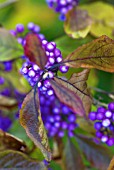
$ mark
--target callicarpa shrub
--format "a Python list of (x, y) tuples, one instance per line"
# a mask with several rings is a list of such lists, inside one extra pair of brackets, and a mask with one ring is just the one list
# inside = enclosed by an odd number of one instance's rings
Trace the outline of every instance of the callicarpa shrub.
[[(90, 5), (88, 12), (84, 10), (82, 6), (77, 7), (79, 0), (46, 0), (43, 13), (46, 18), (50, 17), (50, 15), (46, 16), (45, 12), (48, 7), (53, 8), (55, 12), (59, 13), (59, 19), (65, 21), (64, 26), (65, 34), (61, 30), (58, 35), (59, 28), (57, 27), (59, 24), (54, 21), (47, 21), (42, 20), (41, 26), (43, 27), (43, 22), (48, 22), (51, 30), (57, 23), (56, 30), (58, 30), (50, 35), (50, 40), (46, 37), (49, 28), (45, 26), (47, 30), (40, 29), (40, 26), (31, 21), (26, 26), (21, 23), (16, 24), (15, 29), (7, 30), (1, 26), (0, 31), (0, 169), (27, 169), (50, 170), (90, 170), (94, 169), (101, 170), (107, 170), (110, 161), (113, 156), (111, 149), (114, 147), (114, 93), (92, 86), (100, 86), (96, 84), (101, 82), (96, 73), (109, 75), (110, 85), (114, 71), (114, 40), (110, 38), (106, 35), (102, 35), (97, 38), (93, 37), (94, 34), (92, 30), (96, 21), (98, 25), (103, 23), (111, 25), (112, 30), (113, 21), (104, 20), (105, 16), (101, 14), (102, 20), (94, 19), (97, 16), (92, 15), (95, 9)], [(52, 37), (55, 33), (56, 40)], [(51, 28), (51, 22), (55, 24)], [(105, 76), (107, 82), (108, 76)], [(113, 168), (113, 159), (111, 165)]]

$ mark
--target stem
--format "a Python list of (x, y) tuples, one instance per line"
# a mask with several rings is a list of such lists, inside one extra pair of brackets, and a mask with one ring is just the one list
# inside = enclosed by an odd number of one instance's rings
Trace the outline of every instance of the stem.
[(113, 101), (114, 99), (114, 92), (108, 92), (99, 88), (93, 87), (89, 87), (92, 89), (98, 92), (104, 94), (109, 96), (107, 97), (110, 97)]

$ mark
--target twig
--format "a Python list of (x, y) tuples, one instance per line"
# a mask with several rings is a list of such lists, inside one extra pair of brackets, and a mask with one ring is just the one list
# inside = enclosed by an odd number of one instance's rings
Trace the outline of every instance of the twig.
[(98, 92), (104, 94), (109, 96), (107, 97), (110, 97), (113, 101), (114, 99), (114, 92), (108, 92), (99, 88), (93, 87), (89, 87), (92, 89)]

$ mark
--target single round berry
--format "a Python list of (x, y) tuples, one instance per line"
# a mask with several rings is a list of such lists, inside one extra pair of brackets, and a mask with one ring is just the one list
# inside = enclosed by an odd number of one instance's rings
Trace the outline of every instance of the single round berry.
[(97, 122), (94, 124), (94, 128), (97, 130), (100, 130), (102, 127), (102, 123), (101, 122)]
[(69, 68), (68, 66), (60, 66), (59, 68), (62, 73), (64, 73), (68, 72)]
[(105, 119), (102, 121), (102, 125), (105, 127), (111, 126), (110, 125), (111, 123), (109, 119)]
[(114, 112), (114, 102), (110, 102), (112, 103), (109, 103), (108, 108), (110, 111)]
[(16, 26), (16, 30), (18, 33), (22, 33), (24, 31), (24, 27), (23, 24), (17, 24)]
[(89, 119), (93, 121), (97, 120), (96, 119), (96, 117), (97, 113), (95, 112), (90, 112), (89, 115)]

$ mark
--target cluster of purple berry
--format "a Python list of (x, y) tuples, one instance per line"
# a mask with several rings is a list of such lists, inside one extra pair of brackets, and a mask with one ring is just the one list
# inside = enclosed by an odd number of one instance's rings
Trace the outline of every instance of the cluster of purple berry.
[(12, 123), (11, 119), (7, 116), (6, 117), (0, 109), (0, 129), (2, 129), (4, 131), (8, 131), (12, 124)]
[(46, 129), (47, 129), (48, 135), (48, 136), (52, 137), (54, 136), (63, 137), (65, 134), (66, 133), (71, 137), (75, 136), (74, 135), (74, 130), (75, 130), (77, 126), (76, 121), (76, 114), (75, 114), (66, 106), (59, 101), (54, 92), (53, 89), (50, 88), (50, 90), (44, 91), (40, 91), (40, 107), (43, 121)]
[[(57, 48), (55, 43), (53, 42), (48, 42), (45, 38), (41, 38), (38, 33), (37, 35), (40, 37), (42, 43), (42, 47), (43, 47), (46, 53), (48, 60), (45, 66), (45, 70), (47, 70), (44, 74), (44, 70), (42, 70), (35, 64), (29, 61), (27, 57), (25, 55), (26, 61), (23, 65), (21, 70), (21, 74), (23, 74), (30, 84), (32, 86), (38, 85), (37, 86), (38, 90), (39, 88), (40, 102), (41, 112), (43, 121), (46, 128), (49, 136), (51, 137), (56, 136), (63, 137), (65, 134), (65, 132), (68, 132), (68, 134), (71, 138), (74, 134), (73, 130), (77, 127), (76, 120), (76, 115), (66, 106), (59, 101), (54, 92), (49, 81), (49, 79), (53, 79), (53, 77), (57, 74), (58, 70), (62, 72), (62, 73), (66, 73), (67, 72), (69, 68), (67, 66), (61, 65), (57, 67), (53, 67), (56, 64), (60, 63), (62, 60), (62, 56), (61, 51)], [(42, 80), (38, 82), (38, 80), (41, 75), (42, 75)], [(22, 46), (25, 42), (26, 43), (23, 37), (23, 41)], [(17, 27), (19, 26), (20, 28), (20, 24), (18, 24)], [(51, 69), (52, 67), (54, 68), (52, 69)]]
[(108, 109), (104, 107), (99, 107), (96, 112), (90, 112), (89, 116), (90, 120), (95, 121), (94, 127), (96, 130), (96, 137), (101, 141), (105, 143), (109, 146), (110, 146), (114, 145), (114, 102), (112, 102), (108, 104)]
[[(23, 45), (25, 44), (25, 31), (26, 29), (23, 24), (19, 23), (21, 24), (17, 24), (15, 30), (10, 30), (10, 32), (13, 36), (17, 37), (18, 44), (19, 43)], [(31, 32), (36, 34), (37, 36), (37, 33), (39, 37), (43, 40), (45, 38), (44, 35), (39, 33), (40, 31), (40, 27), (32, 22), (29, 22), (27, 26), (28, 31), (26, 33), (30, 32), (29, 33)]]
[(59, 16), (60, 20), (64, 21), (66, 19), (65, 14), (75, 6), (79, 5), (78, 4), (78, 1), (80, 0), (46, 0), (47, 3), (49, 7), (54, 9), (56, 11), (54, 12), (60, 13), (60, 18)]

